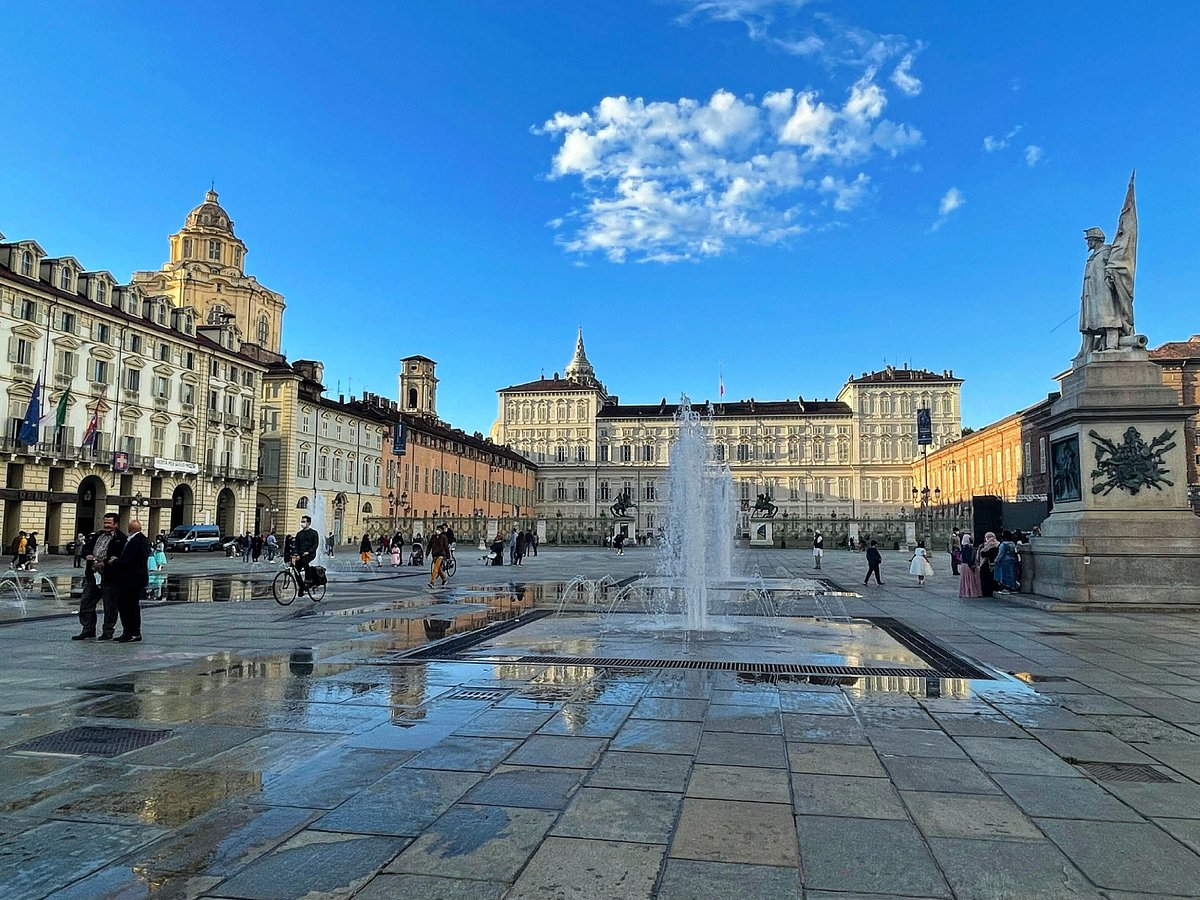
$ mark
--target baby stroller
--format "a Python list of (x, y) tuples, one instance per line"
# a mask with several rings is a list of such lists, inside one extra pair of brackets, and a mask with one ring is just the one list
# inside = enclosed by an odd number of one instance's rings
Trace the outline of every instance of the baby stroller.
[(424, 550), (422, 545), (418, 543), (414, 543), (410, 555), (410, 566), (419, 566), (423, 565), (424, 557)]

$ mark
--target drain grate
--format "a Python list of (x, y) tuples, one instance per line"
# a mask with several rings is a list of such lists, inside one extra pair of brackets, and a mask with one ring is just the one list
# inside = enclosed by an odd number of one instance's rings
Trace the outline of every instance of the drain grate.
[(80, 726), (44, 736), (14, 747), (13, 751), (69, 755), (112, 757), (153, 744), (172, 735), (171, 730), (156, 730), (121, 728), (106, 726)]
[(476, 644), (508, 632), (529, 623), (553, 614), (553, 610), (546, 609), (527, 611), (513, 618), (496, 622), (473, 631), (439, 640), (412, 651), (390, 658), (387, 662), (428, 659), (444, 659)]
[(463, 688), (449, 695), (448, 700), (497, 701), (505, 699), (512, 691), (505, 689), (473, 688)]
[(1044, 630), (1042, 631), (1037, 631), (1036, 634), (1043, 636), (1077, 636), (1077, 632), (1062, 630)]
[(1174, 783), (1173, 779), (1148, 764), (1091, 762), (1089, 763), (1080, 763), (1079, 767), (1100, 781), (1117, 782)]
[(751, 674), (834, 675), (855, 677), (952, 678), (963, 677), (937, 670), (900, 667), (870, 667), (684, 659), (654, 659), (602, 658), (538, 655), (511, 657), (457, 657), (463, 661), (486, 662), (509, 664), (543, 664), (588, 667), (621, 667), (627, 669), (679, 669), (738, 672)]

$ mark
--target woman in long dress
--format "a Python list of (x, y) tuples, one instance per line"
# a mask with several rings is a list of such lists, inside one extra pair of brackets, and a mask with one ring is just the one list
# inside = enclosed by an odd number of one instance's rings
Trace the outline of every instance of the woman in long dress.
[(910, 574), (917, 576), (917, 582), (919, 586), (923, 586), (925, 582), (925, 578), (933, 575), (933, 570), (926, 551), (924, 547), (924, 541), (919, 541), (910, 564)]
[(979, 573), (982, 597), (993, 597), (996, 584), (993, 573), (993, 569), (999, 548), (999, 544), (993, 532), (986, 532), (983, 545), (978, 550)]
[(997, 584), (997, 590), (1004, 592), (1016, 591), (1018, 587), (1016, 572), (1017, 562), (1017, 554), (1016, 547), (1011, 535), (1008, 531), (1004, 531), (997, 552), (994, 570), (994, 577)]
[(963, 535), (960, 552), (959, 573), (960, 578), (959, 593), (959, 598), (978, 598), (982, 596), (979, 571), (977, 566), (978, 562), (971, 535)]

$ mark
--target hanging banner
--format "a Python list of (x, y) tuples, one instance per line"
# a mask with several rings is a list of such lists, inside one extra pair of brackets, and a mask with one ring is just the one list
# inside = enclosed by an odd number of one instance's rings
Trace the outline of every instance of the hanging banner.
[(917, 444), (920, 446), (927, 446), (933, 443), (931, 412), (929, 408), (922, 408), (917, 410), (916, 416), (917, 426)]
[(393, 445), (392, 449), (395, 456), (402, 456), (406, 454), (407, 426), (405, 422), (401, 420), (394, 425), (393, 430)]
[(112, 469), (114, 472), (123, 473), (128, 471), (130, 462), (130, 456), (128, 452), (124, 451), (114, 451), (112, 461)]

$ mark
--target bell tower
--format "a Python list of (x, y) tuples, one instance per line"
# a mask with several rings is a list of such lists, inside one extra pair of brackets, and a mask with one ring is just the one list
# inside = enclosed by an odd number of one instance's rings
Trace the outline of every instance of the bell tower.
[(402, 359), (399, 377), (399, 400), (401, 412), (432, 419), (437, 419), (436, 404), (436, 392), (438, 380), (435, 374), (436, 362), (424, 356), (416, 355)]

